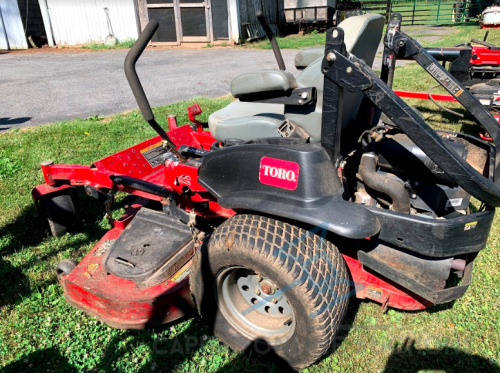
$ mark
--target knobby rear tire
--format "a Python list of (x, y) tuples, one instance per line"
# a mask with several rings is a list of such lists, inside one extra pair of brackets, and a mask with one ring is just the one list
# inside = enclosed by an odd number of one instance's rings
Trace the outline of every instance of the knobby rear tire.
[[(327, 352), (346, 312), (350, 290), (349, 277), (343, 257), (332, 243), (320, 236), (321, 230), (315, 233), (281, 221), (257, 215), (236, 215), (225, 222), (214, 231), (209, 240), (195, 255), (190, 275), (191, 290), (200, 314), (213, 327), (214, 333), (224, 343), (235, 350), (242, 351), (253, 347), (259, 353), (274, 353), (295, 369), (302, 369), (315, 362)], [(250, 307), (242, 312), (234, 305), (243, 302), (242, 291), (234, 290), (229, 297), (222, 289), (227, 273), (233, 269), (233, 277), (243, 273), (243, 277), (253, 273), (261, 282), (263, 277), (277, 286), (284, 295), (292, 310), (290, 320), (295, 323), (289, 332), (266, 334), (267, 330), (275, 331), (270, 325), (256, 325), (258, 331), (249, 328), (259, 317), (250, 318), (259, 311)], [(239, 287), (235, 280), (232, 289)], [(273, 340), (275, 334), (281, 336)]]

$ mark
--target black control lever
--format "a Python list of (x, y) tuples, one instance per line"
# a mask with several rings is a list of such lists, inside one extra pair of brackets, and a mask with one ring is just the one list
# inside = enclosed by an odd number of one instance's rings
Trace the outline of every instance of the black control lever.
[(392, 88), (395, 68), (396, 62), (396, 57), (394, 52), (387, 48), (385, 44), (389, 38), (391, 38), (395, 32), (400, 30), (401, 27), (402, 17), (400, 13), (395, 12), (391, 14), (391, 17), (386, 29), (386, 34), (384, 37), (384, 47), (382, 60), (381, 79), (383, 81), (390, 87)]
[(135, 65), (158, 28), (159, 24), (156, 20), (152, 20), (148, 24), (130, 50), (127, 54), (124, 65), (125, 74), (138, 105), (144, 118), (158, 135), (164, 140), (171, 151), (183, 162), (187, 160), (178, 151), (175, 145), (171, 140), (168, 135), (156, 121), (150, 105), (136, 71)]
[(279, 69), (285, 71), (286, 69), (284, 61), (279, 47), (276, 40), (275, 36), (270, 27), (262, 11), (256, 11), (256, 15), (266, 34), (270, 42), (276, 59), (278, 64)]
[[(475, 39), (471, 39), (471, 42), (477, 44), (484, 46), (493, 51), (495, 51), (500, 50), (500, 47), (491, 43), (487, 42), (484, 40)], [(487, 37), (487, 34), (486, 33), (485, 38)]]

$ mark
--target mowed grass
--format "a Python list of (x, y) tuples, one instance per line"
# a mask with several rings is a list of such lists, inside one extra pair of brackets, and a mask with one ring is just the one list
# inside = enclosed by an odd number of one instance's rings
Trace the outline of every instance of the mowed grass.
[[(285, 36), (284, 37), (280, 36), (276, 37), (278, 44), (281, 49), (299, 49), (321, 45), (324, 45), (326, 40), (325, 32), (314, 32), (312, 33), (308, 33), (303, 36), (297, 34)], [(243, 44), (244, 47), (248, 47), (262, 49), (272, 49), (270, 42), (266, 39), (264, 40), (248, 43)]]
[[(478, 24), (459, 24), (450, 26), (402, 26), (401, 31), (413, 35), (418, 40), (424, 36), (433, 36), (431, 27), (436, 27), (449, 30), (447, 35), (439, 40), (426, 42), (422, 41), (422, 46), (436, 46), (443, 47), (447, 46), (451, 47), (460, 43), (469, 42), (472, 38), (483, 40), (486, 31), (480, 28)], [(291, 35), (283, 37), (279, 36), (276, 38), (281, 49), (301, 49), (315, 46), (324, 45), (326, 40), (326, 32), (319, 32), (317, 33), (309, 33), (303, 36), (297, 35)], [(271, 49), (270, 41), (266, 40), (244, 44), (245, 47), (249, 47), (263, 49)], [(494, 44), (500, 45), (500, 31), (494, 30), (490, 31), (487, 41)], [(427, 30), (420, 33), (419, 30)]]
[[(84, 199), (86, 226), (81, 233), (55, 238), (49, 236), (43, 224), (37, 218), (30, 197), (31, 188), (43, 182), (39, 162), (48, 158), (60, 163), (89, 164), (93, 161), (155, 135), (137, 112), (105, 117), (93, 117), (28, 129), (8, 131), (0, 135), (0, 260), (0, 368), (7, 372), (31, 371), (42, 372), (68, 371), (95, 372), (171, 372), (281, 372), (284, 367), (275, 361), (264, 359), (254, 351), (241, 354), (233, 352), (218, 341), (197, 316), (160, 330), (126, 331), (113, 329), (67, 305), (52, 269), (62, 259), (80, 260), (105, 232), (108, 228), (103, 209), (92, 199)], [(399, 372), (436, 371), (459, 372), (498, 372), (500, 344), (498, 336), (500, 332), (500, 277), (498, 273), (500, 258), (500, 223), (497, 216), (486, 248), (480, 253), (475, 263), (472, 284), (463, 298), (447, 304), (434, 306), (419, 312), (406, 312), (391, 309), (384, 313), (376, 303), (351, 299), (348, 314), (330, 354), (305, 372)], [(477, 133), (478, 129), (468, 118), (460, 119), (450, 115), (443, 116), (430, 102), (411, 101), (435, 127)], [(211, 112), (228, 104), (232, 99), (226, 97), (218, 99), (200, 99), (154, 109), (157, 119), (165, 126), (167, 113), (178, 114), (179, 123), (187, 122), (186, 107), (196, 100), (204, 111), (204, 121)], [(411, 90), (424, 90), (433, 83), (419, 67), (408, 65), (396, 70), (395, 88)]]
[(115, 46), (111, 46), (104, 43), (94, 43), (82, 45), (80, 48), (85, 49), (97, 50), (118, 49), (127, 49), (132, 47), (135, 41), (134, 39), (129, 39), (122, 41), (118, 41), (118, 42)]

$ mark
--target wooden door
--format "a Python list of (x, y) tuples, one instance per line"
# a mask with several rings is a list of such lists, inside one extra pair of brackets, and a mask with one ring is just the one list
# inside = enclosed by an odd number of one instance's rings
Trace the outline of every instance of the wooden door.
[(152, 42), (157, 44), (178, 45), (180, 41), (178, 30), (178, 13), (176, 7), (176, 0), (147, 0), (148, 20), (156, 19), (159, 23), (159, 29), (153, 37)]
[(177, 0), (179, 10), (180, 26), (181, 42), (211, 42), (210, 11), (210, 0), (206, 0), (202, 2), (199, 0)]
[(211, 42), (213, 39), (212, 34), (210, 0), (147, 0), (147, 5), (148, 19), (156, 19), (159, 23), (159, 29), (151, 41), (157, 44), (179, 44), (182, 42)]

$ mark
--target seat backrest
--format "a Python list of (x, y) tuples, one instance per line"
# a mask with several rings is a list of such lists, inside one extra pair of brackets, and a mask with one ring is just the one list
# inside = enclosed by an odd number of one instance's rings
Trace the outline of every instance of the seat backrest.
[[(317, 59), (306, 68), (297, 76), (296, 80), (298, 88), (316, 87), (318, 100), (314, 108), (308, 107), (285, 107), (285, 117), (305, 129), (311, 136), (311, 142), (319, 142), (321, 139), (321, 130), (323, 98), (323, 84), (324, 76), (321, 71), (321, 66), (324, 50), (325, 47), (317, 48), (319, 53)], [(351, 17), (344, 20), (338, 26), (344, 30), (344, 41), (347, 51), (362, 59), (370, 66), (372, 65), (381, 39), (385, 20), (383, 16), (376, 14), (367, 14), (363, 15)], [(361, 92), (356, 93), (344, 92), (342, 126), (344, 127), (350, 122), (356, 119), (363, 96)]]

